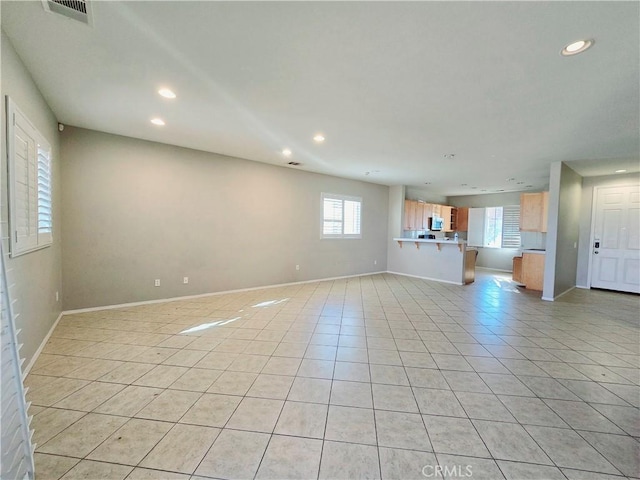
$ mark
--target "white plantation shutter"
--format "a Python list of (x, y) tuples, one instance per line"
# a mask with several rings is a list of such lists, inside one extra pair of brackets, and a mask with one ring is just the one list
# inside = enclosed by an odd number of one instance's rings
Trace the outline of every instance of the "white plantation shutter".
[(343, 234), (342, 233), (343, 213), (342, 204), (342, 200), (335, 198), (329, 198), (325, 197), (323, 200), (323, 235), (330, 236)]
[(52, 210), (51, 147), (11, 100), (7, 96), (7, 136), (9, 179), (9, 199), (10, 253), (14, 257), (51, 244), (53, 227)]
[(519, 220), (520, 220), (520, 208), (518, 204), (514, 206), (503, 206), (503, 219), (502, 242), (502, 248), (520, 248), (521, 244)]
[(51, 243), (52, 239), (52, 202), (51, 153), (50, 146), (41, 143), (38, 147), (38, 178), (37, 183), (38, 195), (37, 200), (38, 222), (38, 240), (39, 244), (46, 242)]
[(1, 308), (0, 337), (1, 358), (0, 367), (0, 443), (1, 447), (0, 468), (0, 479), (34, 479), (33, 448), (31, 440), (33, 433), (29, 428), (30, 420), (27, 413), (28, 407), (26, 403), (21, 368), (22, 362), (19, 358), (19, 351), (20, 347), (17, 343), (17, 333), (12, 314), (5, 269), (5, 260), (3, 251), (2, 242), (0, 242), (0, 304)]
[(339, 195), (322, 193), (322, 231), (321, 238), (361, 238), (361, 213), (362, 199), (357, 197), (351, 197)]
[(344, 200), (344, 235), (360, 235), (361, 213), (361, 201)]

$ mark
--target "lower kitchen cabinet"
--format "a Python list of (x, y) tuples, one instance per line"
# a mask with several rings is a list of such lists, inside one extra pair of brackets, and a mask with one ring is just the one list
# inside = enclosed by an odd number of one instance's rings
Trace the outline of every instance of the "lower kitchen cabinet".
[(537, 253), (528, 253), (524, 252), (522, 256), (522, 282), (528, 290), (529, 289), (539, 291), (543, 291), (545, 254)]

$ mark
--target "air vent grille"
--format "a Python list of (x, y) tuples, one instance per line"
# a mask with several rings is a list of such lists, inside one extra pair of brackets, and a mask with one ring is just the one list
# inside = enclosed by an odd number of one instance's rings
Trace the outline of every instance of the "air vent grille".
[(42, 0), (45, 10), (65, 16), (83, 23), (91, 25), (91, 18), (89, 4), (88, 0)]

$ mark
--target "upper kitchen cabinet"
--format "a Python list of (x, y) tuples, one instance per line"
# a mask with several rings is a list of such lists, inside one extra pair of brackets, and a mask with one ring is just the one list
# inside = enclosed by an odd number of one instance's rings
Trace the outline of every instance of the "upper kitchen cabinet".
[(548, 192), (541, 192), (537, 193), (522, 193), (520, 200), (520, 230), (530, 232), (547, 232), (548, 206)]
[(444, 206), (440, 206), (440, 215), (443, 220), (443, 232), (451, 232), (456, 230), (455, 222), (456, 223), (455, 217), (455, 213), (456, 209), (450, 206), (446, 206), (442, 205)]
[(404, 230), (408, 230), (412, 231), (417, 229), (415, 225), (415, 214), (418, 202), (411, 200), (405, 199), (404, 206)]
[(456, 210), (456, 230), (462, 232), (468, 231), (468, 207), (458, 207)]
[(415, 215), (414, 219), (415, 230), (425, 230), (428, 228), (429, 204), (421, 202), (416, 202)]

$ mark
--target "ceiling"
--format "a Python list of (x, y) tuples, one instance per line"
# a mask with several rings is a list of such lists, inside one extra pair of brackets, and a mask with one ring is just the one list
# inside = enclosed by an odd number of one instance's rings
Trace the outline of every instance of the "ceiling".
[[(639, 107), (639, 3), (633, 2), (324, 2), (101, 1), (91, 3), (92, 26), (45, 11), (40, 1), (2, 3), (2, 26), (60, 122), (76, 126), (311, 171), (389, 185), (408, 185), (442, 196), (547, 188), (551, 162), (566, 161), (583, 176), (611, 174), (618, 169), (640, 172)], [(566, 44), (585, 38), (594, 39), (594, 47), (579, 55), (565, 58), (558, 53)], [(160, 87), (170, 87), (178, 96), (170, 101), (156, 94)], [(163, 128), (150, 123), (152, 116), (165, 119)], [(312, 140), (317, 132), (327, 137), (321, 145)], [(290, 159), (281, 154), (284, 147), (293, 151)], [(287, 166), (289, 160), (302, 163), (297, 167)]]

